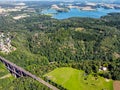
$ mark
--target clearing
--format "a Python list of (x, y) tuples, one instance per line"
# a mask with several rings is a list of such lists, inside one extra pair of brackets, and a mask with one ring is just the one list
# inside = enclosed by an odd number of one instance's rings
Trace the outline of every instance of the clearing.
[(71, 68), (67, 67), (63, 67), (65, 68), (58, 68), (49, 73), (45, 75), (44, 76), (48, 79), (49, 79), (58, 84), (63, 86), (65, 88), (69, 90), (89, 90), (87, 89), (92, 90), (113, 90), (113, 81), (111, 80), (106, 80), (105, 78), (98, 76), (96, 77), (90, 74), (91, 75), (86, 75), (84, 71)]

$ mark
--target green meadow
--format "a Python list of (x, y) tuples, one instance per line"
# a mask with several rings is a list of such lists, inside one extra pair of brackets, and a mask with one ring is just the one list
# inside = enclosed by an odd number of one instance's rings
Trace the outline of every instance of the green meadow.
[(86, 75), (84, 71), (71, 68), (65, 67), (63, 68), (58, 68), (49, 73), (44, 76), (48, 79), (49, 79), (54, 82), (58, 84), (63, 86), (65, 88), (69, 90), (113, 90), (113, 81), (111, 80), (109, 80), (99, 76), (96, 76), (96, 77), (91, 74), (92, 75)]

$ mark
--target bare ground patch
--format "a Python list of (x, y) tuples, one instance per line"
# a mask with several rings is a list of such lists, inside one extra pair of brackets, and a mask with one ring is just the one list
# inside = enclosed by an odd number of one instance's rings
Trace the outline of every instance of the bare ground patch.
[(120, 90), (120, 81), (114, 81), (113, 86), (114, 86), (114, 90)]

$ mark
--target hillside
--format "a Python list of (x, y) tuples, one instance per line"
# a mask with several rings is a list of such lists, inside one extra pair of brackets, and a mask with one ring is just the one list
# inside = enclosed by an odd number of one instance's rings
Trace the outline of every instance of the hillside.
[[(63, 20), (59, 20), (53, 19), (49, 16), (41, 15), (32, 15), (23, 19), (18, 20), (14, 20), (11, 16), (0, 16), (0, 31), (6, 33), (9, 31), (11, 34), (11, 45), (16, 48), (16, 50), (7, 54), (0, 52), (0, 55), (7, 59), (24, 68), (34, 74), (40, 77), (44, 78), (43, 76), (47, 73), (59, 67), (71, 67), (76, 69), (85, 71), (86, 74), (89, 74), (94, 73), (101, 77), (101, 79), (105, 80), (104, 78), (116, 80), (120, 80), (120, 68), (119, 70), (120, 64), (120, 32), (120, 28), (119, 24), (120, 20), (120, 14), (116, 13), (114, 13), (99, 19), (85, 18), (71, 18)], [(28, 78), (23, 78), (16, 80), (9, 85), (12, 85), (15, 89), (16, 85), (18, 87), (23, 86), (27, 88), (30, 88), (29, 84), (30, 85), (32, 81), (33, 81), (32, 86), (38, 88), (42, 87), (46, 89), (47, 87), (40, 85), (32, 80)], [(103, 71), (99, 72), (100, 67), (104, 67), (108, 69), (106, 71), (102, 70)], [(28, 82), (23, 82), (21, 81), (23, 80), (23, 81), (28, 80)], [(21, 84), (15, 84), (16, 82)]]

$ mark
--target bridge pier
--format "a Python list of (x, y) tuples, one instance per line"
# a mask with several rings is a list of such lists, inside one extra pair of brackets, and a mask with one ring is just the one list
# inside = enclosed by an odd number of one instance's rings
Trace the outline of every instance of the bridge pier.
[(0, 61), (5, 64), (6, 68), (8, 69), (11, 74), (17, 78), (21, 77), (26, 76), (22, 71), (17, 69), (14, 65), (11, 65), (8, 61), (4, 60), (1, 56), (0, 58)]
[(7, 63), (5, 63), (5, 65), (9, 71), (14, 77), (15, 75), (15, 78), (23, 77), (22, 71), (18, 70), (16, 70), (18, 69), (13, 66)]

